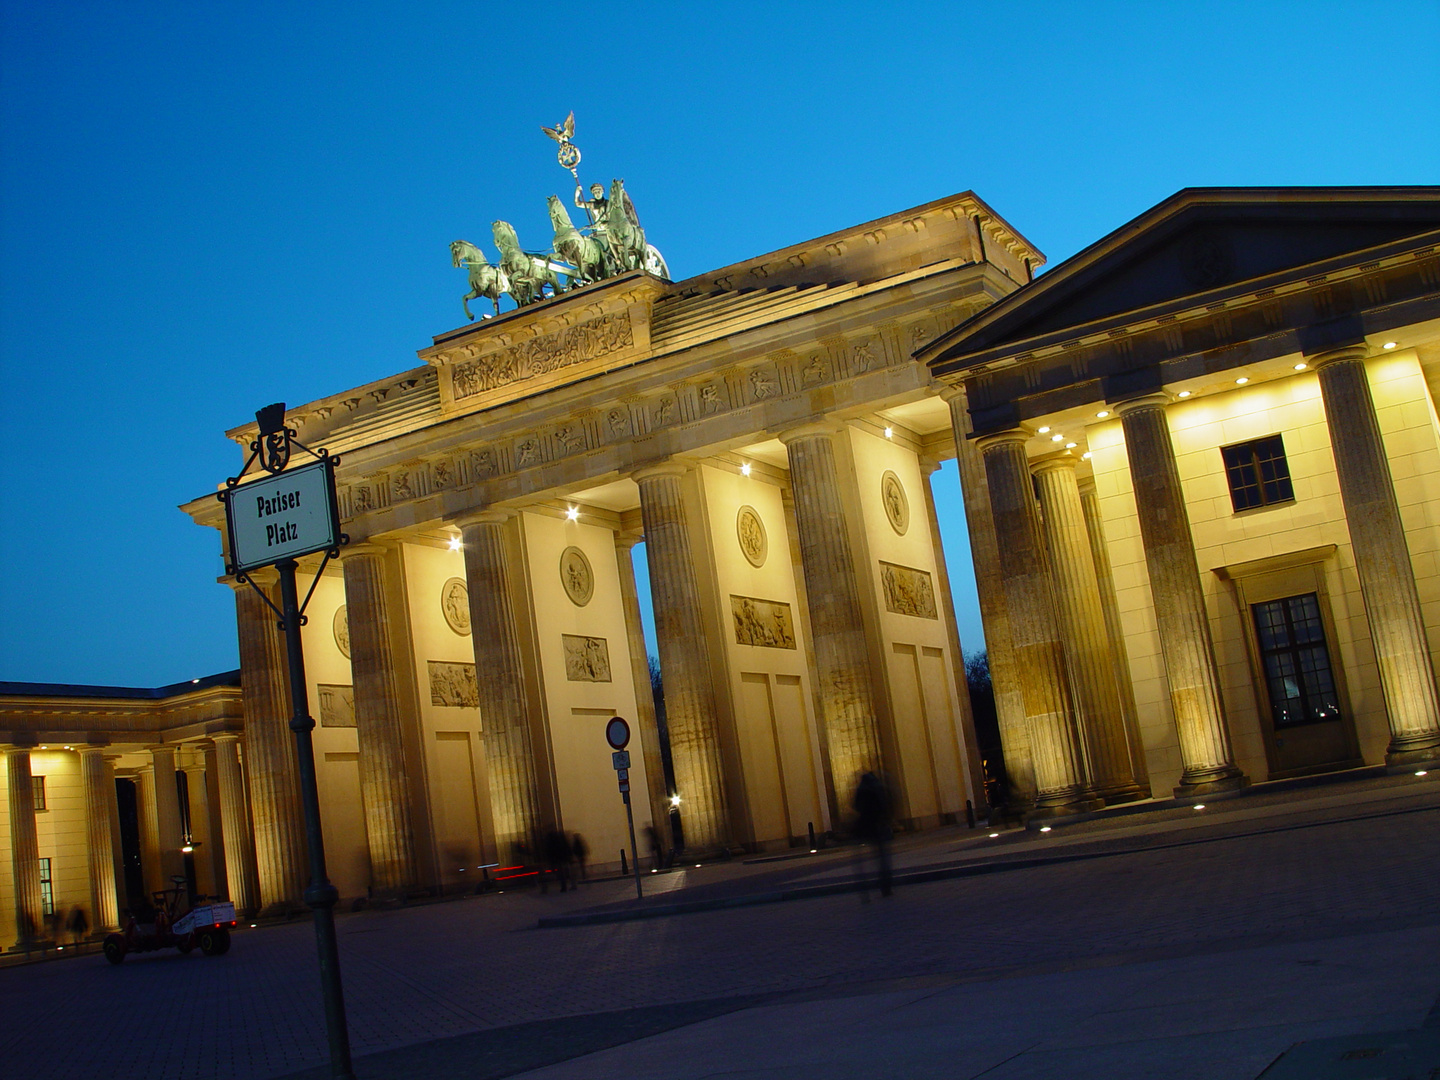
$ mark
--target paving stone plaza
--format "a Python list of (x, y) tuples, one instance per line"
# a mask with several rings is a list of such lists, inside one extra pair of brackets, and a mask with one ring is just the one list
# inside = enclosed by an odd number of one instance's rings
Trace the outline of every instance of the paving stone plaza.
[[(708, 898), (714, 911), (540, 930), (539, 919), (633, 908), (630, 880), (597, 881), (566, 895), (519, 891), (340, 917), (340, 941), (357, 1076), (392, 1080), (443, 1075), (478, 1077), (985, 1077), (989, 1080), (1134, 1076), (1251, 1080), (1294, 1044), (1328, 1037), (1413, 1030), (1434, 1037), (1440, 981), (1440, 875), (1435, 874), (1440, 778), (1375, 777), (1308, 788), (1053, 827), (1052, 832), (950, 828), (925, 834), (896, 851), (900, 886), (888, 901), (854, 892), (746, 906), (744, 900), (846, 880), (856, 873), (853, 848), (793, 860), (722, 863), (647, 877), (649, 907)], [(0, 1014), (7, 1018), (1, 1053), (11, 1076), (252, 1078), (328, 1076), (312, 931), (304, 918), (243, 931), (223, 959), (159, 952), (112, 967), (95, 954), (0, 969)], [(1405, 1075), (1322, 1070), (1312, 1077)]]

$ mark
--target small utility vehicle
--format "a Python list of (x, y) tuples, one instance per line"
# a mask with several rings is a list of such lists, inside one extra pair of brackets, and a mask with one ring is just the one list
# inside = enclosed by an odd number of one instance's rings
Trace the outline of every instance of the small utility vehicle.
[(123, 931), (107, 935), (103, 945), (104, 955), (113, 964), (120, 964), (130, 952), (146, 952), (173, 947), (186, 955), (198, 946), (203, 955), (210, 956), (223, 955), (230, 948), (230, 930), (237, 925), (234, 904), (214, 897), (200, 898), (211, 902), (193, 905), (183, 916), (179, 912), (182, 898), (186, 893), (186, 878), (171, 876), (172, 888), (153, 893), (154, 901), (153, 922), (140, 923), (131, 912)]

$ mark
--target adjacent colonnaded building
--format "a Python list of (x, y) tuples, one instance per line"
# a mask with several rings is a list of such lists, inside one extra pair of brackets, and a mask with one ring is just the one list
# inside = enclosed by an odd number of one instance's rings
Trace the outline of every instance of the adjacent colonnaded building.
[[(1361, 766), (1419, 767), (1440, 758), (1436, 668), (1440, 644), (1440, 188), (1185, 190), (1038, 279), (1042, 255), (973, 194), (949, 198), (677, 283), (634, 271), (437, 336), (418, 367), (289, 411), (301, 441), (340, 454), (340, 508), (351, 541), (318, 581), (304, 638), (330, 874), (345, 897), (454, 889), (551, 826), (585, 834), (598, 864), (617, 863), (627, 835), (602, 728), (612, 714), (636, 722), (635, 817), (669, 838), (670, 808), (630, 554), (646, 541), (675, 791), (687, 851), (769, 850), (833, 827), (860, 772), (883, 768), (908, 828), (949, 822), (986, 798), (929, 478), (943, 459), (958, 457), (1012, 806), (1043, 816)], [(235, 586), (242, 672), (156, 691), (0, 685), (6, 820), (0, 896), (22, 931), (51, 907), (90, 907), (95, 928), (174, 872), (253, 911), (299, 903), (306, 874), (282, 644), (274, 615), (249, 586)], [(223, 535), (223, 507), (208, 495), (183, 509)], [(254, 424), (228, 433), (248, 448)]]

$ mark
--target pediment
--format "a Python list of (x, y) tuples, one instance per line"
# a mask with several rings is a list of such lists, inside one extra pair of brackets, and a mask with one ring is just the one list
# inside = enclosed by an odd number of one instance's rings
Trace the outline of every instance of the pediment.
[(1226, 290), (1241, 284), (1440, 229), (1440, 187), (1347, 189), (1186, 189), (959, 327), (926, 350), (923, 358), (933, 365), (964, 354), (995, 351), (1014, 344), (1121, 317), (1125, 314)]

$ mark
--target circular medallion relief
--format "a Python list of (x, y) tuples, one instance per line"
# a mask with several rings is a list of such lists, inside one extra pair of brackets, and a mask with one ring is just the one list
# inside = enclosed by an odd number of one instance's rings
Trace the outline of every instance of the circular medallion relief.
[(894, 472), (886, 470), (881, 479), (881, 497), (887, 517), (897, 534), (903, 535), (907, 532), (909, 523), (909, 512), (908, 501), (902, 484)]
[(342, 605), (337, 608), (332, 621), (332, 629), (335, 643), (340, 652), (348, 659), (351, 657), (351, 650), (348, 623), (347, 605)]
[(465, 580), (453, 576), (445, 582), (441, 590), (441, 607), (446, 623), (456, 635), (467, 636), (471, 633), (471, 619), (468, 598), (468, 589)]
[(571, 545), (563, 551), (560, 560), (560, 573), (562, 584), (569, 599), (578, 606), (585, 606), (593, 596), (594, 584), (592, 568), (584, 552)]
[(759, 569), (764, 563), (768, 553), (768, 539), (761, 519), (758, 513), (752, 506), (744, 505), (738, 511), (736, 524), (738, 541), (742, 552), (750, 563)]

